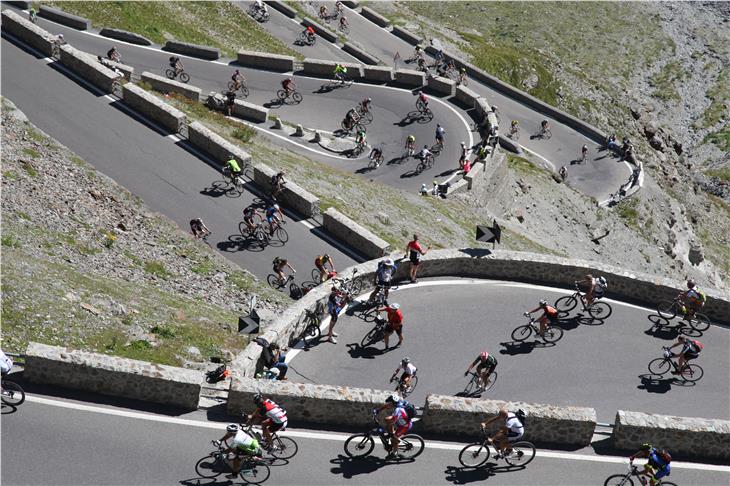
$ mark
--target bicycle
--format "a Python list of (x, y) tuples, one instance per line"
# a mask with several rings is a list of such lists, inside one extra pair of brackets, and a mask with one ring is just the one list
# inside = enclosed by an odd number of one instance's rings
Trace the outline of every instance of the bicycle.
[(348, 87), (352, 85), (353, 84), (353, 80), (348, 78), (346, 73), (336, 73), (338, 74), (334, 74), (334, 76), (333, 83), (338, 86), (344, 86)]
[[(368, 308), (376, 306), (379, 307), (386, 305), (385, 291), (385, 287), (379, 284), (376, 288), (376, 293), (374, 298), (369, 297), (365, 304)], [(366, 321), (373, 319), (367, 319), (366, 317)]]
[(463, 394), (467, 396), (474, 394), (486, 392), (492, 388), (496, 382), (497, 378), (497, 371), (492, 371), (489, 376), (486, 384), (482, 383), (478, 383), (481, 381), (479, 375), (475, 372), (468, 372), (471, 377), (467, 383), (464, 389)]
[(372, 112), (368, 109), (364, 109), (360, 103), (356, 108), (356, 111), (360, 118), (360, 122), (363, 123), (367, 122), (368, 124), (372, 122), (373, 121), (373, 117)]
[(283, 89), (277, 90), (277, 98), (281, 103), (285, 103), (288, 98), (291, 98), (295, 104), (299, 104), (303, 98), (301, 94), (298, 91), (294, 90), (288, 93)]
[(294, 279), (294, 275), (292, 274), (288, 275), (284, 280), (285, 281), (280, 280), (278, 275), (272, 273), (267, 276), (267, 283), (273, 288), (277, 290), (281, 290), (285, 288), (288, 283)]
[(349, 25), (340, 23), (337, 29), (345, 35), (349, 35), (350, 32)]
[[(667, 347), (662, 347), (663, 351), (663, 357), (652, 360), (648, 366), (650, 373), (657, 375), (663, 375), (670, 371), (673, 368), (675, 372), (679, 370), (678, 366), (671, 358), (678, 356)], [(696, 364), (687, 362), (677, 376), (681, 378), (684, 381), (693, 383), (698, 381), (703, 377), (704, 371), (702, 367)]]
[(357, 269), (353, 269), (351, 276), (347, 278), (334, 277), (332, 282), (339, 284), (340, 290), (344, 292), (350, 296), (357, 296), (361, 292), (362, 288), (362, 283), (360, 280), (356, 280), (355, 278), (358, 271)]
[(309, 347), (310, 341), (318, 341), (321, 336), (321, 319), (320, 314), (316, 311), (311, 311), (307, 309), (305, 311), (305, 315), (298, 325), (294, 334), (293, 342), (303, 341), (305, 347)]
[(252, 237), (261, 245), (266, 245), (269, 241), (269, 235), (264, 229), (262, 223), (256, 223), (254, 229), (249, 228), (245, 221), (239, 222), (239, 231), (243, 238)]
[(182, 83), (188, 83), (190, 79), (190, 75), (183, 70), (178, 70), (171, 68), (165, 70), (166, 77), (174, 81), (177, 77)]
[(257, 439), (267, 453), (276, 458), (285, 460), (294, 457), (298, 451), (298, 445), (291, 437), (281, 437), (274, 431), (271, 432), (271, 444), (268, 444), (259, 431), (254, 429), (252, 425), (247, 425), (242, 423), (238, 426), (248, 434)]
[(14, 382), (3, 377), (0, 381), (1, 391), (0, 395), (2, 402), (8, 405), (16, 407), (22, 404), (25, 400), (25, 393), (21, 386)]
[(535, 135), (536, 138), (545, 139), (549, 139), (552, 137), (552, 133), (550, 128), (545, 128), (541, 127), (540, 131)]
[(314, 35), (308, 34), (307, 32), (303, 32), (299, 34), (298, 40), (299, 44), (304, 45), (312, 46), (315, 45), (317, 37)]
[[(485, 433), (482, 441), (469, 444), (462, 449), (459, 454), (459, 461), (464, 467), (477, 468), (485, 464), (489, 458), (491, 451), (489, 446), (491, 442), (490, 438)], [(524, 467), (534, 459), (536, 452), (535, 446), (531, 442), (525, 441), (517, 441), (510, 444), (512, 451), (509, 453), (504, 453), (496, 452), (495, 459), (504, 459), (510, 466)]]
[[(411, 380), (407, 385), (402, 377), (398, 378), (397, 381), (398, 382), (395, 388), (395, 392), (396, 392), (403, 398), (405, 398), (413, 392), (417, 385), (418, 381), (418, 377), (417, 374), (411, 375)], [(390, 382), (396, 381), (394, 378)]]
[[(646, 484), (641, 476), (641, 471), (639, 467), (630, 462), (628, 466), (628, 472), (621, 474), (616, 474), (608, 477), (604, 483), (604, 486), (633, 486), (634, 483), (631, 477), (636, 476), (642, 485)], [(671, 486), (678, 486), (674, 483), (660, 480), (658, 485)]]
[(248, 14), (252, 16), (256, 20), (260, 22), (266, 22), (270, 19), (270, 15), (267, 10), (262, 8), (258, 8), (255, 3), (251, 4), (248, 10)]
[(356, 157), (360, 155), (364, 152), (367, 147), (367, 143), (363, 140), (357, 140), (355, 148), (352, 151), (352, 156)]
[(368, 347), (384, 340), (387, 323), (386, 319), (379, 314), (376, 310), (373, 314), (373, 319), (375, 322), (375, 326), (363, 338), (360, 343), (360, 347), (364, 348)]
[(434, 159), (434, 155), (430, 153), (423, 157), (416, 168), (416, 173), (420, 173), (424, 171), (433, 167)]
[(234, 176), (231, 172), (230, 167), (225, 166), (222, 170), (223, 175), (226, 177), (226, 182), (233, 187), (229, 190), (231, 190), (241, 196), (244, 188), (244, 182), (241, 176), (242, 172), (239, 174)]
[(459, 73), (458, 79), (456, 80), (457, 84), (457, 85), (461, 85), (467, 87), (468, 85), (468, 77), (467, 75), (463, 73)]
[(344, 118), (341, 123), (341, 127), (344, 132), (349, 134), (354, 131), (356, 133), (362, 131), (366, 133), (366, 130), (362, 124), (357, 120), (353, 121), (349, 128)]
[[(373, 423), (366, 431), (365, 433), (355, 434), (349, 437), (344, 444), (344, 449), (347, 456), (353, 458), (362, 458), (371, 454), (375, 446), (374, 436), (379, 437), (385, 450), (389, 452), (391, 448), (390, 441), (390, 435), (385, 428), (378, 423), (377, 418), (377, 411), (374, 411), (372, 419)], [(423, 452), (425, 445), (424, 441), (418, 434), (405, 434), (399, 438), (398, 453), (401, 458), (410, 459), (414, 459)]]
[(373, 170), (378, 168), (383, 162), (384, 161), (384, 157), (381, 149), (375, 156), (373, 156), (373, 151), (369, 156), (369, 161), (368, 168)]
[[(198, 475), (203, 478), (214, 478), (220, 475), (231, 471), (231, 466), (224, 447), (220, 441), (214, 440), (210, 442), (218, 449), (196, 461), (195, 470)], [(270, 475), (270, 468), (262, 459), (252, 456), (244, 456), (239, 475), (244, 482), (252, 484), (260, 484), (266, 481)]]
[(419, 98), (416, 102), (416, 109), (420, 112), (418, 113), (424, 114), (431, 113), (431, 111), (426, 102)]
[(575, 292), (569, 296), (564, 296), (556, 300), (554, 304), (560, 315), (564, 316), (574, 309), (579, 301), (582, 303), (583, 309), (589, 313), (589, 315), (595, 319), (607, 319), (612, 313), (612, 308), (607, 302), (598, 301), (599, 297), (594, 299), (590, 306), (585, 306), (585, 299), (579, 287), (577, 282), (574, 282)]
[(284, 221), (276, 221), (272, 223), (266, 223), (266, 226), (264, 228), (268, 236), (269, 241), (274, 237), (278, 240), (283, 244), (287, 244), (289, 237), (288, 232), (284, 229), (282, 225), (287, 223)]
[[(511, 336), (514, 341), (521, 342), (526, 340), (533, 333), (539, 336), (539, 326), (536, 325), (537, 321), (528, 314), (530, 313), (524, 313), (525, 316), (529, 318), (529, 322), (525, 325), (519, 326), (513, 330)], [(545, 342), (554, 343), (560, 340), (563, 336), (564, 332), (562, 328), (555, 326), (549, 326), (545, 331), (543, 336), (541, 337)]]
[(689, 316), (685, 306), (681, 300), (677, 297), (672, 301), (667, 300), (660, 302), (657, 306), (657, 311), (659, 315), (665, 319), (670, 320), (674, 318), (679, 314), (682, 314), (682, 320), (687, 321), (692, 328), (699, 332), (703, 332), (710, 328), (711, 322), (704, 314), (698, 313), (695, 312), (693, 316)]
[(233, 81), (229, 81), (227, 85), (229, 91), (240, 91), (240, 92), (243, 96), (244, 97), (248, 97), (249, 93), (249, 90), (243, 81), (237, 83)]
[(520, 134), (520, 130), (518, 126), (512, 126), (509, 131), (508, 135), (511, 139), (516, 141), (519, 140)]

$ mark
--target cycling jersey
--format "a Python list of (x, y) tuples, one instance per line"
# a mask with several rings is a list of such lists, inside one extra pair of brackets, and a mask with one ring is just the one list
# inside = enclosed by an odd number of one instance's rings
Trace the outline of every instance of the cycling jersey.
[(323, 256), (317, 256), (315, 259), (315, 266), (318, 268), (323, 267), (324, 265), (328, 260), (328, 258), (326, 258)]
[(310, 26), (308, 27), (307, 27), (305, 31), (310, 35), (315, 35), (315, 33), (314, 29)]
[(403, 315), (400, 309), (393, 310), (389, 306), (386, 310), (388, 322), (391, 326), (401, 326), (403, 319)]
[(599, 278), (593, 278), (594, 294), (594, 295), (598, 297), (602, 296), (605, 290), (605, 288), (601, 284)]
[(337, 64), (334, 70), (335, 75), (336, 74), (341, 73), (346, 73), (347, 71), (347, 70), (344, 66)]
[(437, 139), (441, 139), (443, 138), (445, 134), (445, 129), (444, 131), (443, 127), (438, 127), (436, 130), (435, 134)]
[(235, 159), (232, 159), (226, 162), (227, 165), (230, 169), (233, 174), (242, 172), (238, 163)]
[(491, 355), (488, 355), (487, 358), (482, 360), (480, 355), (478, 366), (477, 364), (477, 369), (478, 371), (482, 369), (489, 368), (493, 369), (497, 366), (497, 361), (495, 357)]
[(665, 462), (665, 461), (655, 448), (652, 448), (649, 452), (648, 461), (647, 465), (657, 470), (654, 476), (654, 478), (658, 479), (669, 474), (670, 470), (670, 463)]
[(505, 425), (508, 429), (510, 431), (515, 433), (520, 434), (524, 433), (524, 428), (522, 423), (513, 412), (508, 412), (506, 422), (505, 420)]
[(4, 375), (10, 372), (13, 366), (13, 361), (0, 349), (0, 372)]
[(248, 206), (250, 207), (246, 207), (243, 211), (244, 218), (250, 219), (253, 218), (254, 214), (256, 213), (256, 209), (252, 207)]
[(395, 419), (394, 423), (397, 428), (406, 427), (410, 427), (411, 421), (403, 407), (397, 406), (394, 411), (392, 415)]
[(413, 263), (417, 263), (420, 261), (420, 257), (423, 252), (423, 249), (420, 244), (417, 240), (413, 240), (408, 243), (407, 247), (409, 250), (409, 260)]
[(558, 315), (558, 311), (553, 307), (551, 306), (546, 306), (544, 309), (544, 315), (550, 319), (557, 319)]
[(432, 153), (427, 149), (423, 149), (420, 153), (420, 157), (424, 159), (429, 155)]
[(386, 283), (390, 282), (395, 271), (395, 265), (391, 266), (388, 266), (384, 264), (380, 264), (377, 272), (377, 276), (378, 282)]
[(248, 454), (252, 455), (256, 454), (259, 448), (259, 445), (257, 440), (244, 431), (239, 429), (236, 434), (232, 440), (232, 448), (240, 450)]
[(258, 407), (258, 411), (261, 416), (271, 420), (273, 423), (286, 425), (287, 419), (286, 412), (274, 402), (268, 399), (265, 399), (262, 404)]
[(412, 364), (414, 363), (409, 363), (404, 366), (401, 364), (396, 370), (394, 374), (396, 374), (401, 370), (403, 370), (404, 375), (409, 375), (411, 376), (416, 374), (417, 370), (417, 368)]

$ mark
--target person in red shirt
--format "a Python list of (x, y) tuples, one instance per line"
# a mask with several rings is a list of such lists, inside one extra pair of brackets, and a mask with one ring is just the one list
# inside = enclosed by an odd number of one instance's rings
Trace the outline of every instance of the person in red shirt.
[(409, 258), (411, 264), (410, 271), (410, 279), (412, 283), (416, 283), (416, 276), (420, 263), (420, 257), (425, 254), (430, 248), (428, 246), (425, 250), (418, 241), (418, 234), (413, 234), (413, 240), (409, 242), (406, 248), (406, 257)]
[(544, 300), (540, 300), (538, 307), (532, 310), (525, 313), (525, 316), (539, 311), (543, 311), (543, 313), (538, 319), (540, 326), (540, 331), (539, 333), (540, 337), (544, 336), (545, 331), (548, 326), (548, 322), (552, 325), (558, 325), (558, 311), (553, 307), (548, 305), (547, 301), (543, 299)]
[(391, 303), (390, 305), (377, 309), (377, 312), (387, 311), (387, 316), (388, 324), (385, 330), (384, 338), (385, 350), (389, 350), (389, 341), (390, 335), (394, 332), (398, 335), (399, 340), (395, 347), (399, 347), (403, 342), (402, 327), (403, 315), (398, 303)]

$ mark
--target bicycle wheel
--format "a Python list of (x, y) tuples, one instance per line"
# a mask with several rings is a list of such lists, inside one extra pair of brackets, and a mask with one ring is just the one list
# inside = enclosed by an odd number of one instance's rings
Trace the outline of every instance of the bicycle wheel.
[(245, 222), (243, 222), (243, 221), (239, 223), (239, 231), (242, 237), (246, 238), (251, 235), (250, 234), (248, 227)]
[(348, 291), (352, 296), (356, 296), (359, 295), (362, 289), (362, 282), (359, 280), (355, 280), (351, 281), (347, 284)]
[(577, 304), (577, 299), (573, 296), (563, 296), (555, 301), (554, 307), (561, 313), (566, 314), (575, 308)]
[(165, 72), (166, 77), (172, 80), (174, 80), (176, 76), (176, 74), (174, 70), (170, 68), (167, 68)]
[(316, 268), (314, 268), (311, 273), (312, 280), (316, 283), (318, 284), (322, 282), (322, 279), (320, 271)]
[(426, 170), (426, 165), (424, 161), (420, 161), (416, 168), (416, 172), (419, 173), (424, 172), (422, 171)]
[(252, 461), (243, 465), (239, 473), (241, 479), (250, 484), (260, 484), (266, 481), (270, 475), (270, 467), (265, 463), (261, 461), (252, 462)]
[(679, 376), (683, 380), (689, 382), (697, 382), (703, 377), (704, 371), (700, 365), (694, 364), (689, 364), (680, 372)]
[(587, 309), (589, 314), (596, 319), (605, 319), (609, 317), (612, 312), (612, 308), (608, 303), (604, 302), (593, 302), (591, 306)]
[(190, 78), (189, 74), (183, 71), (183, 72), (180, 73), (179, 76), (180, 81), (184, 83), (188, 83), (190, 79)]
[(398, 446), (398, 452), (403, 458), (412, 459), (418, 456), (423, 452), (425, 445), (424, 440), (419, 435), (413, 434), (407, 434), (400, 438)]
[(459, 462), (465, 467), (471, 467), (476, 468), (486, 463), (490, 456), (490, 448), (481, 442), (473, 443), (466, 446), (459, 452)]
[(365, 434), (355, 434), (347, 439), (344, 445), (344, 449), (347, 456), (353, 458), (365, 457), (371, 453), (375, 445), (372, 436)]
[(650, 362), (648, 366), (648, 370), (653, 374), (658, 375), (663, 375), (670, 371), (671, 367), (670, 360), (663, 358), (656, 358)]
[(554, 326), (550, 326), (550, 327), (546, 329), (543, 335), (543, 339), (547, 342), (554, 343), (560, 340), (563, 336), (564, 332), (562, 328)]
[[(289, 459), (295, 456), (298, 451), (298, 445), (294, 440), (288, 437), (284, 437), (276, 436), (273, 441), (271, 449), (268, 451), (273, 457), (281, 459)], [(319, 326), (314, 326), (317, 330), (317, 334), (319, 334)]]
[(411, 379), (410, 383), (407, 387), (403, 387), (401, 388), (402, 392), (402, 397), (405, 398), (413, 392), (416, 387), (418, 382), (418, 377), (414, 375)]
[(377, 169), (379, 166), (380, 165), (378, 160), (376, 157), (375, 159), (371, 158), (370, 160), (369, 158), (368, 168), (372, 170)]
[(345, 35), (349, 35), (349, 33), (350, 31), (348, 26), (342, 26), (341, 24), (340, 29), (340, 31)]
[(477, 387), (477, 376), (474, 374), (472, 374), (471, 378), (465, 387), (463, 394), (468, 396), (472, 394), (472, 392), (476, 391)]
[(267, 232), (264, 230), (262, 226), (258, 225), (255, 230), (254, 233), (255, 238), (259, 244), (259, 245), (263, 246), (267, 244), (269, 240), (269, 236)]
[(224, 472), (218, 459), (213, 453), (204, 457), (197, 461), (195, 468), (196, 474), (203, 478), (215, 478)]
[(379, 327), (375, 327), (365, 335), (365, 336), (361, 341), (361, 347), (365, 348), (382, 340), (383, 336), (381, 329)]
[(276, 93), (278, 99), (283, 102), (287, 97), (286, 91), (282, 89), (280, 91), (279, 89)]
[(691, 319), (689, 323), (692, 328), (697, 331), (703, 332), (709, 329), (711, 323), (707, 317), (703, 314), (695, 314), (695, 316)]
[(673, 319), (677, 314), (677, 307), (674, 301), (670, 301), (666, 300), (661, 302), (657, 305), (657, 311), (660, 316), (668, 320)]
[(497, 380), (498, 375), (496, 371), (493, 371), (490, 375), (487, 382), (483, 388), (482, 389), (483, 393), (489, 390), (493, 387)]
[(524, 325), (518, 327), (512, 332), (511, 337), (514, 341), (521, 342), (526, 340), (532, 333), (532, 327), (529, 325)]
[(309, 338), (312, 340), (318, 340), (321, 336), (320, 322), (316, 320), (310, 320), (305, 329), (304, 334), (304, 339)]
[(25, 398), (25, 393), (23, 389), (18, 384), (8, 380), (2, 380), (2, 392), (1, 396), (2, 402), (12, 406), (18, 406), (24, 402)]
[(505, 456), (505, 461), (512, 466), (525, 466), (534, 459), (536, 451), (535, 447), (532, 443), (523, 441), (512, 443), (512, 453)]
[(283, 244), (284, 244), (288, 241), (289, 237), (288, 233), (287, 232), (283, 227), (280, 226), (276, 228), (275, 234), (276, 238)]
[(368, 110), (369, 111), (367, 111), (360, 113), (362, 119), (367, 122), (370, 123), (373, 121), (373, 117), (372, 112)]
[(273, 274), (269, 274), (267, 277), (267, 281), (269, 285), (273, 288), (278, 290), (282, 288), (283, 286), (278, 276)]
[(550, 129), (546, 129), (544, 133), (543, 134), (543, 138), (545, 139), (549, 139), (552, 137), (552, 133)]
[(425, 111), (426, 107), (425, 103), (421, 100), (419, 98), (416, 103), (416, 107), (419, 112), (421, 112)]
[(604, 486), (632, 486), (634, 485), (633, 481), (630, 476), (631, 475), (625, 474), (618, 474), (608, 477), (604, 484)]

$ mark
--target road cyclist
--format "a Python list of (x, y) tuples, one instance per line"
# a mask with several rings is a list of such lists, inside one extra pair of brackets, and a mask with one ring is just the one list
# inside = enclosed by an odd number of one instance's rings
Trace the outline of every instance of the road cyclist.
[[(263, 216), (259, 213), (255, 204), (251, 204), (242, 209), (244, 225), (245, 224), (249, 234), (253, 234), (259, 224), (263, 223)], [(258, 224), (254, 219), (258, 216)]]
[(339, 20), (339, 22), (338, 29), (344, 33), (344, 34), (348, 34), (349, 32), (349, 24), (347, 20), (346, 16), (342, 15)]
[(355, 140), (357, 148), (357, 153), (361, 153), (364, 151), (367, 144), (367, 137), (366, 132), (364, 128), (360, 127), (356, 134), (356, 140)]
[(642, 473), (638, 476), (642, 484), (646, 484), (641, 476), (645, 476), (648, 479), (651, 486), (659, 484), (661, 478), (669, 475), (671, 471), (671, 455), (664, 449), (660, 451), (648, 443), (644, 443), (637, 452), (629, 457), (630, 465), (637, 458), (647, 458), (648, 460)]
[(262, 446), (265, 450), (270, 450), (272, 442), (272, 434), (281, 431), (285, 430), (288, 423), (287, 415), (285, 409), (270, 399), (263, 397), (260, 393), (256, 393), (253, 398), (256, 408), (252, 413), (247, 415), (247, 420), (246, 425), (250, 425), (260, 423), (264, 439)]
[(549, 305), (545, 299), (539, 300), (539, 306), (533, 310), (525, 312), (524, 315), (529, 317), (533, 313), (540, 311), (544, 312), (538, 319), (540, 326), (538, 335), (542, 338), (549, 325), (558, 325), (558, 311), (553, 307)]
[(316, 32), (311, 26), (307, 26), (303, 32), (300, 35), (299, 39), (302, 44), (306, 44), (310, 46), (314, 45), (316, 41)]
[(208, 235), (212, 233), (203, 222), (202, 218), (195, 218), (189, 221), (189, 225), (190, 223), (191, 232), (196, 239), (203, 239)]
[(107, 53), (107, 57), (108, 59), (118, 63), (122, 62), (121, 61), (121, 56), (116, 47), (117, 46), (112, 46), (112, 47)]
[(237, 187), (242, 187), (244, 183), (241, 177), (242, 175), (242, 171), (238, 162), (232, 154), (229, 159), (226, 163), (223, 170), (224, 174), (228, 176), (232, 184)]
[(349, 132), (355, 125), (359, 123), (360, 119), (360, 116), (357, 111), (357, 107), (353, 107), (348, 110), (342, 123), (342, 127)]
[(405, 158), (413, 156), (415, 152), (415, 145), (416, 139), (414, 135), (410, 135), (406, 138), (405, 149)]
[(389, 340), (391, 335), (395, 332), (398, 337), (398, 342), (395, 346), (396, 348), (402, 345), (403, 341), (402, 326), (403, 328), (403, 314), (398, 303), (394, 303), (387, 305), (376, 309), (376, 312), (386, 312), (387, 318), (387, 325), (384, 331), (384, 335), (383, 339), (385, 347), (385, 351), (389, 349)]
[(495, 416), (481, 423), (480, 427), (482, 431), (486, 431), (487, 427), (494, 423), (499, 423), (500, 426), (497, 432), (490, 438), (490, 442), (494, 445), (497, 452), (494, 458), (498, 458), (508, 457), (512, 452), (510, 444), (519, 440), (524, 436), (524, 423), (526, 414), (521, 408), (514, 412), (509, 412), (505, 409), (500, 409), (499, 413)]
[(519, 138), (520, 131), (519, 126), (519, 122), (516, 120), (512, 120), (509, 133), (509, 137), (513, 139), (514, 140), (518, 140)]
[(265, 218), (268, 224), (269, 228), (268, 227), (270, 236), (273, 236), (276, 230), (284, 221), (284, 215), (278, 203), (274, 202), (270, 203), (265, 211)]
[(377, 414), (387, 409), (392, 410), (391, 414), (386, 416), (385, 420), (390, 439), (390, 448), (386, 459), (397, 459), (401, 456), (398, 452), (398, 445), (401, 437), (409, 432), (412, 426), (412, 419), (415, 414), (415, 408), (414, 406), (393, 392), (386, 400), (384, 405), (373, 411)]
[(171, 69), (172, 69), (174, 73), (174, 77), (176, 77), (185, 70), (184, 69), (181, 59), (177, 56), (171, 56), (169, 59), (169, 65)]
[(382, 146), (376, 146), (378, 147), (373, 147), (368, 157), (370, 161), (369, 166), (370, 168), (377, 169), (382, 163), (384, 159)]
[(591, 274), (587, 274), (582, 281), (577, 282), (577, 284), (582, 285), (586, 290), (585, 295), (581, 296), (584, 308), (590, 307), (595, 300), (602, 298), (608, 285), (606, 278), (602, 276), (598, 277), (593, 277)]
[(347, 68), (341, 64), (337, 63), (334, 69), (333, 74), (335, 80), (340, 82), (341, 86), (347, 82)]
[(482, 392), (489, 382), (489, 377), (495, 370), (498, 363), (495, 357), (485, 350), (484, 349), (469, 366), (463, 375), (467, 377), (472, 368), (476, 366), (477, 384), (477, 390)]
[(245, 87), (245, 83), (246, 79), (244, 74), (239, 71), (241, 70), (236, 69), (231, 77), (231, 83), (233, 83), (228, 87), (234, 91), (241, 90)]
[(588, 148), (586, 144), (584, 144), (581, 149), (581, 163), (585, 163), (587, 161), (588, 153)]
[(417, 95), (416, 106), (417, 110), (422, 114), (430, 113), (430, 110), (428, 106), (429, 102), (428, 98), (422, 91), (418, 91)]
[(419, 238), (417, 234), (413, 234), (413, 239), (406, 245), (404, 259), (408, 258), (410, 262), (410, 269), (409, 271), (411, 283), (417, 283), (417, 272), (421, 263), (420, 258), (430, 250), (430, 245), (425, 248), (418, 242)]
[(369, 297), (368, 302), (375, 302), (378, 294), (382, 288), (384, 294), (383, 303), (387, 305), (387, 301), (391, 285), (397, 266), (391, 258), (386, 258), (378, 263), (374, 279), (375, 288)]
[(680, 352), (676, 354), (677, 358), (677, 366), (675, 370), (671, 372), (674, 375), (680, 375), (686, 366), (688, 361), (693, 359), (697, 359), (704, 348), (704, 345), (698, 340), (689, 338), (680, 334), (677, 339), (677, 342), (667, 348), (670, 350), (677, 347), (681, 347)]
[[(336, 275), (336, 271), (334, 263), (332, 257), (327, 253), (323, 253), (323, 254), (316, 256), (314, 262), (315, 268), (313, 272), (313, 277), (317, 276), (316, 282), (323, 282), (332, 277), (330, 276)], [(329, 270), (325, 267), (329, 265), (330, 269)]]
[(692, 319), (698, 311), (700, 311), (705, 304), (706, 300), (706, 296), (704, 292), (697, 287), (695, 280), (690, 278), (686, 281), (687, 290), (679, 294), (677, 297), (682, 303), (680, 310), (684, 316), (683, 318), (688, 321)]
[(437, 126), (435, 130), (435, 140), (436, 146), (440, 149), (442, 149), (444, 145), (444, 141), (446, 132), (444, 128), (439, 124), (437, 124)]
[[(272, 260), (272, 269), (275, 275), (277, 275), (279, 285), (283, 287), (289, 280), (293, 279), (293, 275), (296, 271), (293, 266), (289, 263), (287, 259), (277, 256)], [(290, 269), (292, 273), (288, 278), (284, 272), (287, 267)]]
[(285, 95), (284, 98), (285, 99), (289, 97), (295, 92), (296, 88), (296, 86), (292, 78), (285, 78), (281, 83), (281, 85)]
[[(398, 384), (397, 391), (405, 397), (415, 387), (415, 383), (417, 372), (417, 368), (411, 361), (408, 356), (402, 358), (398, 366), (393, 373), (389, 381), (391, 383), (397, 380)], [(398, 378), (398, 373), (402, 370), (402, 375)]]
[(225, 455), (234, 454), (233, 458), (231, 458), (229, 464), (231, 471), (226, 477), (230, 479), (236, 478), (240, 473), (242, 464), (247, 457), (261, 458), (263, 453), (257, 439), (251, 436), (236, 424), (229, 424), (226, 428), (226, 434), (217, 442), (224, 444), (226, 448), (222, 451)]

